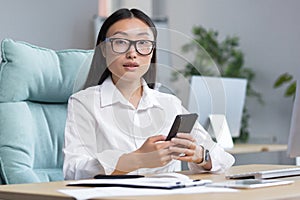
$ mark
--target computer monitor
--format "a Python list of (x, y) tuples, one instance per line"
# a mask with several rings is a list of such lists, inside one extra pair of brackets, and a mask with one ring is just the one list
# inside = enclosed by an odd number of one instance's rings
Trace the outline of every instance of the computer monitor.
[(232, 137), (238, 137), (240, 134), (240, 130), (243, 111), (244, 104), (245, 100), (247, 80), (238, 78), (211, 77), (199, 76), (193, 76), (191, 80), (190, 94), (189, 97), (188, 109), (190, 112), (194, 112), (199, 115), (198, 119), (201, 125), (207, 130), (208, 130), (210, 122), (209, 117), (212, 114), (221, 114), (225, 115), (228, 126)]
[(287, 149), (288, 156), (293, 157), (299, 157), (300, 155), (300, 80), (297, 80), (296, 94), (295, 97), (293, 107), (291, 122), (289, 137), (288, 144), (288, 151)]

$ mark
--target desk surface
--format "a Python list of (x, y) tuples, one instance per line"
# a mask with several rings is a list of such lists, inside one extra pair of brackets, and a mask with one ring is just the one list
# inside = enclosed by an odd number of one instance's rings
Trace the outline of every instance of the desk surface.
[(233, 148), (229, 149), (226, 149), (226, 151), (232, 154), (241, 154), (252, 153), (269, 152), (282, 151), (286, 151), (287, 149), (287, 145), (281, 144), (235, 144)]
[[(146, 200), (150, 199), (165, 200), (170, 199), (174, 200), (185, 199), (226, 199), (224, 200), (244, 199), (242, 200), (251, 199), (300, 199), (300, 176), (285, 178), (295, 180), (295, 183), (288, 185), (286, 185), (271, 187), (255, 189), (244, 189), (234, 193), (209, 193), (176, 195), (150, 196), (146, 196), (124, 197), (117, 199), (137, 199)], [(74, 199), (56, 191), (59, 189), (68, 188), (64, 185), (66, 185), (67, 181), (62, 181), (60, 182), (40, 183), (30, 184), (4, 185), (0, 186), (0, 199), (18, 199), (29, 200), (41, 199), (45, 200), (50, 199)], [(230, 169), (225, 173), (233, 173), (249, 171), (256, 170), (260, 170), (273, 169), (287, 167), (293, 167), (295, 166), (277, 165), (242, 165), (240, 166), (235, 166)], [(224, 174), (219, 175), (215, 174), (188, 174), (191, 172), (183, 172), (186, 174), (195, 179), (195, 178), (210, 179), (216, 182), (225, 180)], [(116, 199), (115, 197), (112, 199)]]

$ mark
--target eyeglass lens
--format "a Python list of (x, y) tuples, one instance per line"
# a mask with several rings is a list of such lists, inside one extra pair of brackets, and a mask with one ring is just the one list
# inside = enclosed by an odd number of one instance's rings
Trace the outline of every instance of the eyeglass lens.
[(111, 38), (110, 41), (111, 41), (112, 49), (114, 52), (119, 53), (123, 53), (127, 52), (132, 44), (133, 44), (137, 52), (141, 54), (142, 55), (149, 55), (152, 51), (154, 46), (154, 42), (149, 40), (139, 40), (133, 41), (125, 39), (113, 38)]

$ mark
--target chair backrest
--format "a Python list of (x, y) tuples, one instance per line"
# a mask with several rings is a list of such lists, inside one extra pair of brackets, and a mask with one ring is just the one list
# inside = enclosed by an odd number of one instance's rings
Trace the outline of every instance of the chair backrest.
[(63, 180), (62, 165), (63, 167), (63, 158), (62, 149), (64, 138), (64, 131), (67, 109), (67, 102), (70, 95), (78, 90), (87, 74), (93, 52), (92, 50), (77, 50), (73, 49), (57, 51), (36, 46), (23, 42), (14, 41), (10, 39), (4, 39), (1, 45), (2, 61), (0, 67), (0, 184), (8, 184), (42, 182)]

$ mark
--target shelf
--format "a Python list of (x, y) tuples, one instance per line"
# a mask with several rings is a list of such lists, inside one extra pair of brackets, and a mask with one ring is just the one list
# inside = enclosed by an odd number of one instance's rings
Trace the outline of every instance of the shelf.
[(287, 145), (283, 144), (234, 144), (234, 147), (230, 149), (226, 149), (226, 151), (232, 154), (242, 154), (253, 153), (268, 152), (285, 151), (287, 150)]

